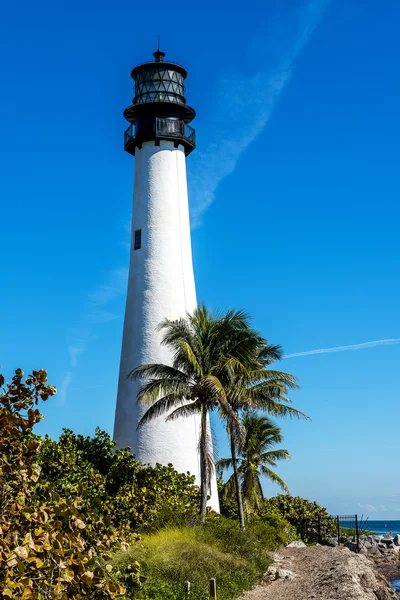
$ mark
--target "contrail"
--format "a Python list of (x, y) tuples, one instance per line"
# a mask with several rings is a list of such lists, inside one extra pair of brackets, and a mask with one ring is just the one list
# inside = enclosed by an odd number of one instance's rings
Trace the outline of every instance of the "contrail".
[[(191, 217), (192, 228), (201, 226), (201, 216), (214, 201), (217, 188), (222, 180), (233, 173), (242, 155), (253, 141), (260, 135), (267, 125), (280, 96), (290, 81), (296, 60), (311, 38), (313, 33), (323, 19), (329, 0), (305, 0), (290, 15), (291, 19), (280, 22), (278, 16), (274, 15), (276, 32), (276, 39), (280, 41), (280, 60), (273, 59), (276, 49), (272, 52), (267, 43), (266, 34), (253, 42), (252, 63), (260, 66), (259, 70), (248, 75), (241, 72), (231, 73), (231, 70), (221, 77), (216, 95), (209, 120), (212, 137), (203, 145), (204, 151), (198, 149), (188, 164)], [(296, 26), (290, 26), (290, 20), (294, 22)]]
[(376, 347), (381, 346), (394, 345), (400, 343), (400, 338), (390, 338), (386, 339), (373, 341), (357, 344), (328, 348), (317, 349), (296, 353), (289, 354), (284, 356), (284, 359), (304, 356), (320, 354), (340, 352), (347, 351), (353, 351)]

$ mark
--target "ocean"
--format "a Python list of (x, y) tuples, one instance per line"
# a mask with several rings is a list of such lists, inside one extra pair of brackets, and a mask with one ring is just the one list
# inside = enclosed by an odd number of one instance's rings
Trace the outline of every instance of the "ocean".
[(400, 520), (386, 520), (388, 521), (380, 520), (369, 520), (367, 521), (360, 521), (360, 527), (369, 531), (373, 531), (380, 535), (383, 535), (390, 532), (394, 534), (392, 535), (400, 534)]

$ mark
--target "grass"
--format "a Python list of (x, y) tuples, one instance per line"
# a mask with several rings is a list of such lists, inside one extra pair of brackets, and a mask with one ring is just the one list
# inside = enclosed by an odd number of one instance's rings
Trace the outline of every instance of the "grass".
[[(125, 552), (118, 552), (113, 558), (115, 570), (120, 572), (123, 576), (129, 574), (129, 566), (138, 560), (144, 580), (139, 589), (128, 589), (128, 598), (148, 600), (183, 600), (185, 596), (185, 581), (191, 581), (191, 597), (195, 600), (209, 600), (209, 578), (215, 578), (217, 582), (217, 595), (219, 600), (231, 600), (240, 596), (243, 591), (252, 587), (259, 581), (271, 562), (267, 550), (276, 547), (282, 541), (279, 534), (269, 526), (259, 522), (249, 525), (246, 531), (242, 532), (236, 522), (220, 518), (213, 518), (203, 526), (165, 529), (143, 536), (140, 542), (133, 545)], [(129, 578), (125, 578), (125, 582), (129, 585)]]
[[(354, 528), (348, 528), (340, 527), (340, 535), (348, 537), (355, 536), (356, 536), (356, 529)], [(359, 531), (359, 536), (366, 535), (368, 536), (373, 535), (377, 535), (376, 532), (367, 530), (360, 528)]]

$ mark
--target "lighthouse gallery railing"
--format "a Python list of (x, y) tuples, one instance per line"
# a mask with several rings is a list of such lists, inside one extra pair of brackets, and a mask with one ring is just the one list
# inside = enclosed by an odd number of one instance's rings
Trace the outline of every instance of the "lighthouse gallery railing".
[[(190, 126), (183, 121), (178, 119), (158, 118), (156, 118), (155, 129), (156, 137), (161, 137), (165, 139), (185, 138), (194, 148), (196, 144), (196, 134), (195, 129)], [(124, 143), (125, 147), (135, 140), (136, 136), (136, 128), (135, 123), (132, 123), (124, 133)]]

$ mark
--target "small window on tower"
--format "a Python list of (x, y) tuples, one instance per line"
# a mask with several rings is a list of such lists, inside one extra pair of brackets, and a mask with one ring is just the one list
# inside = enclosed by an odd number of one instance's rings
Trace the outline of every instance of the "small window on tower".
[(141, 229), (134, 231), (134, 250), (137, 250), (141, 248), (141, 241), (142, 233)]

